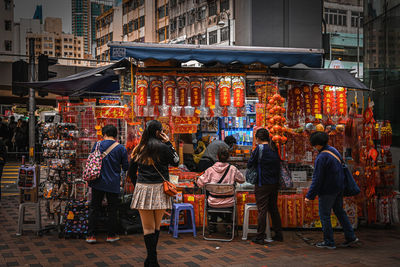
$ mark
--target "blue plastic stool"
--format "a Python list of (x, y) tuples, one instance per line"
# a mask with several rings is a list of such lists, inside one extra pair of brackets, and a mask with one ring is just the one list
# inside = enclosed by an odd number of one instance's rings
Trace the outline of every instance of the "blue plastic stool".
[[(193, 232), (193, 236), (196, 237), (196, 229), (193, 204), (187, 203), (174, 203), (172, 209), (170, 223), (169, 229), (168, 233), (173, 232), (173, 236), (174, 238), (178, 238), (178, 234), (181, 233), (189, 233)], [(188, 220), (187, 224), (182, 226), (179, 226), (179, 216), (180, 212), (185, 210), (190, 211), (190, 220)]]

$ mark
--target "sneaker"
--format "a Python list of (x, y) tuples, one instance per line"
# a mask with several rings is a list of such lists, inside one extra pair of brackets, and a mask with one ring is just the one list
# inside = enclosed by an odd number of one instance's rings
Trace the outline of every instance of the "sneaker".
[(259, 239), (256, 237), (255, 237), (250, 241), (256, 244), (262, 245), (266, 244), (265, 243), (264, 239)]
[(336, 246), (334, 245), (327, 244), (324, 240), (324, 242), (320, 242), (315, 244), (316, 247), (320, 248), (335, 249), (336, 249)]
[(108, 236), (106, 240), (106, 242), (111, 242), (109, 243), (115, 242), (121, 239), (120, 238), (118, 235), (113, 235), (115, 236)]
[(355, 239), (351, 241), (347, 241), (341, 244), (340, 247), (350, 247), (350, 246), (355, 244), (359, 242), (359, 239), (356, 237)]
[(95, 236), (88, 236), (87, 238), (86, 236), (86, 241), (87, 243), (92, 244), (96, 243), (97, 241)]

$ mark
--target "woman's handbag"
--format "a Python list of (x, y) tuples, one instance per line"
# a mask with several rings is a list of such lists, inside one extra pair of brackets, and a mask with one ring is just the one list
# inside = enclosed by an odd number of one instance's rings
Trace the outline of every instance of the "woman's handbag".
[(263, 150), (263, 145), (259, 145), (258, 163), (257, 166), (254, 166), (247, 170), (246, 173), (246, 182), (247, 182), (254, 185), (257, 183), (258, 175), (258, 167), (260, 164), (261, 159)]
[(178, 193), (177, 191), (177, 187), (172, 183), (165, 179), (164, 177), (158, 170), (153, 163), (153, 166), (163, 179), (163, 186), (165, 194), (166, 194), (172, 197), (176, 195)]
[(281, 161), (280, 166), (280, 175), (279, 184), (281, 189), (293, 188), (293, 181), (290, 169), (289, 168), (288, 163), (285, 161)]

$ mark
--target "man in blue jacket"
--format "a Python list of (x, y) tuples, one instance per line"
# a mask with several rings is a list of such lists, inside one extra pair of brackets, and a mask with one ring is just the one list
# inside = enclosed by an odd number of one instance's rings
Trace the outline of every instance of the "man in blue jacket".
[[(99, 178), (89, 183), (89, 185), (92, 189), (92, 196), (89, 209), (89, 214), (88, 235), (85, 242), (92, 243), (96, 243), (95, 230), (98, 217), (102, 207), (102, 202), (105, 195), (107, 199), (108, 219), (107, 226), (107, 242), (114, 242), (119, 240), (117, 233), (117, 212), (118, 198), (120, 191), (121, 165), (123, 171), (127, 171), (129, 166), (127, 152), (124, 146), (118, 143), (103, 159)], [(117, 128), (112, 125), (107, 125), (102, 128), (103, 139), (100, 143), (99, 148), (101, 153), (103, 153), (116, 142), (117, 134)], [(96, 144), (91, 151), (93, 152), (96, 146)]]
[(316, 244), (316, 247), (323, 248), (334, 249), (336, 248), (333, 236), (333, 231), (331, 223), (331, 210), (333, 210), (343, 229), (346, 241), (340, 246), (347, 247), (359, 241), (359, 240), (355, 235), (346, 213), (343, 208), (344, 173), (341, 162), (333, 156), (330, 152), (337, 156), (341, 160), (341, 155), (335, 148), (328, 145), (327, 146), (329, 138), (326, 132), (314, 132), (310, 138), (310, 142), (313, 147), (319, 151), (319, 153), (315, 161), (315, 165), (312, 182), (305, 199), (306, 204), (318, 195), (319, 205), (319, 214), (322, 226), (324, 241)]

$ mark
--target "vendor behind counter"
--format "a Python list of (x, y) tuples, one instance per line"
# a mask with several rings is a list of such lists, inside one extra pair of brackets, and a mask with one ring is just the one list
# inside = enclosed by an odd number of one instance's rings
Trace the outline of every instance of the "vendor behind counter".
[(197, 169), (198, 172), (202, 172), (214, 165), (215, 162), (217, 162), (217, 154), (219, 149), (222, 148), (226, 148), (230, 150), (234, 147), (232, 146), (237, 143), (236, 139), (232, 136), (227, 136), (224, 141), (218, 140), (214, 140), (212, 143), (207, 146), (206, 150), (203, 155), (198, 164)]

